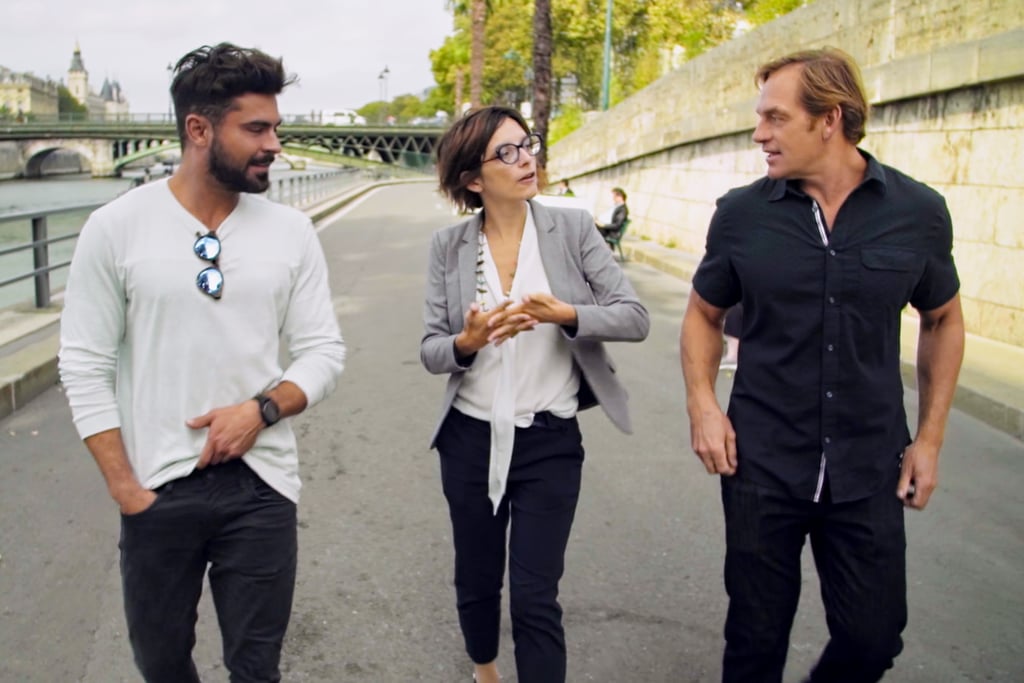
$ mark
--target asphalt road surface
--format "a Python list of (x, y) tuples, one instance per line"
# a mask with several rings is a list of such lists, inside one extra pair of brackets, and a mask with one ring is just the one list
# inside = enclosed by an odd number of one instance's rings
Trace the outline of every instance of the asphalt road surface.
[[(429, 376), (417, 361), (428, 235), (455, 219), (426, 184), (382, 188), (321, 225), (338, 313), (349, 350), (347, 368), (335, 395), (293, 421), (301, 442), (304, 486), (300, 508), (300, 565), (294, 612), (282, 659), (285, 682), (468, 683), (471, 677), (455, 614), (449, 525), (436, 460), (426, 443), (438, 412), (444, 378)], [(719, 675), (725, 600), (722, 582), (723, 530), (716, 478), (706, 475), (690, 449), (677, 356), (678, 327), (688, 291), (685, 282), (630, 262), (624, 266), (652, 315), (652, 334), (643, 344), (612, 344), (620, 375), (631, 393), (636, 435), (620, 435), (597, 409), (581, 415), (587, 453), (583, 487), (561, 592), (568, 638), (570, 682), (633, 683), (717, 681)], [(126, 640), (119, 584), (116, 512), (92, 460), (74, 433), (64, 396), (56, 387), (0, 424), (0, 682), (138, 682)], [(943, 452), (940, 487), (925, 513), (908, 513), (910, 617), (904, 652), (886, 680), (913, 683), (1024, 680), (1024, 543), (1022, 539), (1024, 444), (954, 412)], [(811, 666), (827, 637), (819, 604), (817, 580), (806, 551), (804, 595), (792, 635), (786, 683), (798, 681)], [(227, 681), (211, 602), (203, 597), (195, 656), (204, 681)], [(507, 683), (516, 681), (506, 609), (499, 663)], [(719, 389), (724, 401), (731, 378), (722, 374)], [(916, 394), (907, 392), (907, 404), (915, 420)]]

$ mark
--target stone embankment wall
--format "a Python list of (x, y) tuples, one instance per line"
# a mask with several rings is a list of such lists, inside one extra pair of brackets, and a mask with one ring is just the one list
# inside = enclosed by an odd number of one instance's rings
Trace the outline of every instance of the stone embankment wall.
[(715, 199), (730, 188), (750, 182), (764, 174), (763, 156), (751, 141), (757, 93), (752, 77), (760, 63), (797, 49), (833, 45), (851, 53), (861, 66), (873, 113), (863, 147), (883, 161), (934, 187), (946, 197), (954, 222), (956, 258), (961, 275), (964, 310), (969, 332), (1024, 347), (1024, 2), (1015, 0), (819, 0), (695, 59), (598, 117), (552, 147), (548, 171), (551, 179), (570, 178), (576, 194), (587, 198), (596, 214), (611, 209), (610, 188), (618, 185), (628, 190), (632, 233), (700, 256)]

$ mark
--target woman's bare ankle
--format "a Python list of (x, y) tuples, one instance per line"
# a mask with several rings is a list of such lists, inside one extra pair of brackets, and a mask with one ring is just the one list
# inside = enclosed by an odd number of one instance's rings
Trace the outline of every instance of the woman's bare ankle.
[(500, 676), (498, 670), (496, 660), (486, 664), (474, 664), (474, 680), (478, 683), (500, 683)]

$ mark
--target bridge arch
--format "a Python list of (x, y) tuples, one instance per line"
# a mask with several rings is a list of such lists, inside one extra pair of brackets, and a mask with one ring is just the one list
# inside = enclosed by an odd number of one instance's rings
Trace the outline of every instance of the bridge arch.
[(42, 140), (28, 146), (22, 154), (23, 162), (23, 168), (21, 175), (28, 178), (37, 178), (42, 176), (42, 168), (46, 159), (59, 150), (68, 150), (74, 152), (86, 162), (88, 169), (82, 170), (91, 170), (95, 168), (95, 161), (92, 146), (73, 140)]

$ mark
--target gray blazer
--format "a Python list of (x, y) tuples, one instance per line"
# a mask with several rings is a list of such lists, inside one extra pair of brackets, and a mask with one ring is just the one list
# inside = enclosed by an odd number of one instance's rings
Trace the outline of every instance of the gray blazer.
[[(531, 200), (541, 258), (554, 296), (575, 306), (579, 323), (575, 331), (563, 329), (577, 367), (581, 370), (580, 410), (599, 404), (612, 422), (622, 431), (631, 433), (626, 391), (616, 378), (614, 365), (604, 349), (603, 341), (642, 341), (649, 332), (649, 315), (597, 230), (590, 214), (582, 210), (547, 207)], [(460, 365), (456, 358), (454, 340), (463, 327), (465, 312), (476, 299), (476, 266), (481, 216), (477, 214), (467, 220), (436, 232), (431, 244), (424, 316), (425, 330), (420, 349), (421, 362), (428, 371), (435, 374), (450, 373), (439, 419), (429, 443), (434, 447), (437, 435), (470, 365)]]

